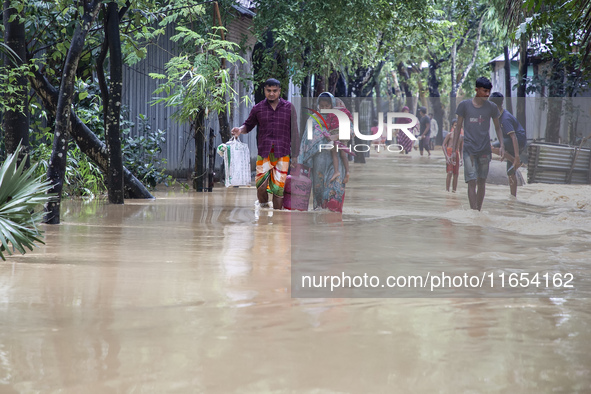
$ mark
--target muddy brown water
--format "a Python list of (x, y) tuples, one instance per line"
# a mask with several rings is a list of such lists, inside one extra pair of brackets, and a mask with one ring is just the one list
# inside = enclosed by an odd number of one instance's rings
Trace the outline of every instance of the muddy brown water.
[[(415, 151), (411, 156), (374, 152), (365, 165), (353, 164), (343, 217), (323, 212), (297, 213), (253, 210), (254, 188), (217, 188), (211, 193), (172, 191), (158, 192), (154, 201), (127, 201), (124, 206), (111, 206), (102, 201), (69, 201), (63, 204), (63, 224), (45, 227), (47, 244), (23, 256), (17, 255), (0, 264), (0, 393), (547, 393), (591, 393), (591, 311), (585, 279), (588, 274), (591, 233), (591, 194), (587, 186), (527, 185), (519, 189), (517, 199), (511, 198), (507, 186), (489, 185), (482, 213), (469, 211), (464, 182), (456, 194), (444, 192), (443, 157), (420, 158)], [(292, 236), (302, 219), (336, 232), (325, 239), (327, 255), (342, 256), (341, 237), (350, 234), (366, 236), (349, 263), (359, 266), (396, 251), (396, 267), (412, 267), (442, 262), (449, 269), (465, 270), (467, 265), (497, 273), (504, 268), (533, 272), (550, 266), (575, 274), (576, 292), (545, 297), (488, 297), (485, 291), (481, 297), (357, 298), (291, 298)]]

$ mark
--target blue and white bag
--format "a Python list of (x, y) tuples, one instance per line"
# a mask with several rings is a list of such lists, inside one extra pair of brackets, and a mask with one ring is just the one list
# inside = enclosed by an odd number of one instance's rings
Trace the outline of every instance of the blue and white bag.
[(242, 142), (236, 137), (232, 137), (228, 142), (220, 144), (217, 148), (217, 152), (224, 159), (225, 173), (225, 187), (236, 186), (250, 186), (251, 180), (250, 151), (247, 144)]

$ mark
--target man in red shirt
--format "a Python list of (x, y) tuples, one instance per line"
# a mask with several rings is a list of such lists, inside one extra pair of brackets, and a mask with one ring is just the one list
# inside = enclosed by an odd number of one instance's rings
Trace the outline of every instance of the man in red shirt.
[(261, 207), (269, 207), (269, 202), (268, 192), (273, 195), (273, 209), (282, 209), (284, 188), (289, 166), (290, 154), (297, 157), (299, 144), (299, 137), (296, 112), (293, 105), (280, 97), (281, 93), (280, 81), (274, 79), (268, 79), (264, 84), (265, 99), (254, 106), (247, 119), (242, 126), (233, 128), (231, 132), (233, 136), (238, 136), (249, 132), (257, 125), (257, 148), (258, 152), (255, 177), (258, 201)]

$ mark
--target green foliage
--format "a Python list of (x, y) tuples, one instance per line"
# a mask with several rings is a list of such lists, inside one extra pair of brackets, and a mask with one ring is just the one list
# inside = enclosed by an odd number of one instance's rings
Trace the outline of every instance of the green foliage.
[[(25, 2), (12, 2), (21, 4), (25, 17), (26, 39), (30, 56), (35, 56), (43, 73), (55, 87), (59, 85), (62, 69), (73, 34), (82, 12), (77, 2), (59, 0), (50, 2), (38, 0), (30, 0)], [(164, 32), (163, 28), (157, 29), (152, 27), (162, 16), (160, 2), (152, 0), (133, 0), (131, 6), (121, 22), (121, 41), (123, 57), (126, 64), (135, 64), (147, 55), (147, 46), (155, 43), (158, 36)], [(96, 59), (101, 50), (104, 39), (104, 29), (93, 27), (85, 41), (85, 51), (80, 59), (77, 75), (84, 80), (91, 78)], [(125, 6), (127, 2), (123, 0), (116, 0), (120, 7)], [(101, 21), (104, 16), (102, 10), (97, 20)]]
[[(184, 48), (191, 67), (187, 68), (194, 78), (186, 91), (195, 96), (181, 101), (188, 110), (197, 102), (212, 111), (228, 108), (221, 98), (230, 93), (228, 72), (215, 73), (211, 70), (218, 69), (222, 58), (229, 62), (243, 61), (234, 55), (235, 45), (210, 39), (205, 31), (198, 35), (193, 34), (188, 25), (201, 29), (211, 23), (210, 4), (204, 6), (200, 0), (172, 0), (164, 2), (152, 0), (116, 0), (120, 8), (130, 6), (121, 22), (121, 42), (124, 61), (128, 66), (146, 57), (148, 47), (157, 45), (171, 23), (179, 25), (177, 40), (179, 46)], [(78, 2), (59, 0), (49, 2), (40, 0), (19, 1), (12, 0), (11, 4), (24, 16), (28, 58), (35, 59), (35, 68), (54, 86), (59, 86), (65, 59), (75, 30), (83, 12)], [(103, 108), (97, 83), (93, 76), (97, 59), (104, 41), (104, 33), (100, 22), (105, 17), (102, 10), (85, 41), (85, 50), (78, 65), (75, 95), (72, 100), (75, 111), (81, 120), (104, 142)], [(160, 182), (170, 182), (171, 178), (163, 173), (164, 160), (159, 159), (165, 132), (158, 130), (151, 130), (145, 119), (140, 121), (141, 136), (131, 137), (130, 131), (131, 123), (122, 123), (123, 149), (127, 156), (126, 163), (138, 178), (153, 186)], [(83, 155), (75, 144), (71, 141), (67, 161), (65, 193), (70, 196), (95, 196), (105, 191), (104, 179), (97, 166)], [(36, 100), (29, 100), (31, 115), (31, 154), (33, 160), (39, 162), (37, 170), (40, 175), (47, 167), (53, 138), (52, 121)], [(19, 74), (31, 76), (32, 67), (10, 73), (0, 71), (0, 88), (5, 92), (12, 90), (14, 77)], [(15, 102), (0, 102), (0, 112), (9, 107), (19, 109), (26, 103), (25, 99)], [(1, 41), (0, 46), (11, 57), (10, 51)], [(0, 137), (0, 155), (2, 155), (4, 140)], [(173, 69), (180, 71), (183, 66), (180, 61)], [(193, 56), (196, 47), (200, 52), (203, 56)], [(187, 87), (184, 80), (179, 82), (183, 89)]]
[(26, 104), (28, 96), (27, 91), (22, 89), (17, 83), (17, 79), (24, 75), (27, 76), (32, 75), (31, 65), (25, 64), (17, 67), (13, 66), (0, 66), (0, 87), (3, 93), (0, 97), (0, 113), (8, 111), (23, 112)]
[(143, 114), (138, 117), (139, 125), (138, 124), (139, 136), (135, 137), (131, 136), (131, 129), (134, 125), (130, 122), (126, 122), (126, 126), (122, 129), (123, 139), (123, 145), (124, 165), (144, 184), (152, 188), (161, 183), (168, 185), (175, 183), (171, 176), (165, 174), (165, 168), (166, 160), (160, 157), (162, 150), (161, 145), (166, 142), (165, 131), (161, 130), (152, 131), (149, 121)]
[[(552, 62), (553, 69), (528, 79), (527, 88), (528, 92), (536, 91), (540, 92), (546, 88), (555, 96), (573, 95), (582, 90), (588, 89), (588, 81), (591, 76), (591, 70), (585, 57), (590, 48), (584, 49), (588, 43), (588, 28), (591, 23), (590, 3), (585, 1), (569, 1), (565, 2), (528, 0), (524, 3), (509, 1), (506, 7), (507, 14), (506, 18), (510, 27), (515, 27), (511, 31), (510, 37), (517, 42), (524, 34), (528, 39), (530, 53), (543, 62)], [(552, 75), (567, 69), (564, 83)]]
[[(68, 197), (84, 197), (93, 198), (104, 193), (106, 189), (104, 176), (98, 166), (83, 153), (73, 140), (70, 140), (68, 150), (63, 194)], [(102, 106), (98, 91), (97, 84), (87, 84), (81, 79), (77, 79), (75, 85), (74, 105), (77, 116), (91, 129), (95, 132), (98, 138), (104, 141), (104, 124), (102, 118)], [(31, 160), (38, 163), (38, 174), (45, 174), (47, 170), (51, 153), (53, 141), (53, 125), (43, 109), (32, 106), (32, 122), (31, 127), (34, 131), (31, 135)]]
[[(78, 147), (73, 141), (70, 141), (67, 156), (67, 161), (63, 192), (66, 197), (88, 197), (92, 198), (103, 193), (106, 189), (104, 177), (98, 166), (87, 157)], [(53, 139), (53, 128), (47, 127), (40, 132), (32, 134), (31, 147), (31, 160), (37, 164), (36, 171), (37, 176), (44, 177), (47, 171), (51, 154)]]
[(431, 7), (429, 2), (418, 1), (352, 0), (334, 2), (319, 0), (302, 2), (294, 1), (279, 1), (257, 1), (257, 15), (255, 19), (255, 30), (263, 43), (270, 33), (273, 40), (272, 54), (282, 54), (290, 77), (298, 84), (302, 82), (306, 76), (313, 74), (328, 75), (331, 70), (351, 69), (374, 66), (391, 54), (407, 52), (413, 45), (412, 37), (414, 32), (427, 28)]
[[(165, 143), (165, 132), (161, 130), (153, 131), (147, 118), (141, 114), (139, 118), (139, 136), (135, 137), (131, 135), (134, 123), (124, 119), (125, 115), (125, 110), (121, 118), (122, 150), (124, 157), (124, 165), (142, 182), (150, 187), (154, 187), (158, 184), (163, 183), (168, 185), (174, 182), (171, 176), (165, 174), (165, 168), (166, 160), (159, 157), (162, 150), (161, 146)], [(104, 176), (99, 167), (82, 152), (74, 141), (70, 141), (67, 158), (66, 175), (63, 192), (66, 197), (86, 197), (93, 198), (106, 192), (106, 186)], [(38, 163), (37, 174), (41, 176), (46, 173), (51, 153), (53, 138), (53, 127), (44, 127), (40, 119), (31, 126), (36, 131), (31, 134), (31, 161)], [(97, 96), (89, 94), (77, 107), (77, 113), (83, 122), (96, 132), (97, 136), (104, 142), (104, 131), (102, 119), (102, 107)]]
[(219, 39), (216, 34), (209, 33), (204, 36), (183, 27), (177, 27), (178, 34), (174, 36), (172, 40), (186, 44), (190, 43), (193, 49), (171, 59), (165, 66), (166, 74), (149, 74), (152, 78), (163, 81), (161, 85), (155, 90), (154, 95), (164, 94), (164, 96), (158, 97), (153, 100), (153, 104), (163, 103), (170, 107), (175, 107), (174, 119), (181, 123), (194, 120), (199, 112), (204, 109), (208, 111), (230, 111), (232, 100), (236, 93), (231, 86), (230, 75), (227, 69), (221, 67), (223, 61), (231, 63), (239, 62), (243, 63), (247, 61), (233, 52), (238, 48), (237, 44)]
[(0, 168), (0, 257), (5, 261), (4, 251), (11, 255), (15, 249), (22, 254), (26, 252), (25, 248), (32, 250), (35, 242), (43, 243), (42, 239), (42, 233), (37, 227), (43, 217), (44, 212), (40, 207), (50, 200), (51, 196), (46, 194), (50, 187), (49, 181), (43, 181), (44, 176), (35, 176), (36, 167), (25, 169), (25, 159), (17, 166), (18, 151), (20, 150), (20, 145), (15, 153), (9, 155)]

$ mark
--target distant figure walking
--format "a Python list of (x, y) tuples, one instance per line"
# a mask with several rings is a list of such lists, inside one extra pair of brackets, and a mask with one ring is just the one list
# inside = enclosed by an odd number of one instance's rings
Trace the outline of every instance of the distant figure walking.
[[(456, 112), (458, 116), (456, 131), (464, 128), (464, 145), (463, 149), (464, 165), (464, 174), (465, 180), (468, 185), (468, 197), (471, 209), (481, 210), (485, 194), (485, 186), (492, 154), (489, 131), (492, 118), (497, 136), (500, 142), (499, 155), (503, 156), (505, 148), (499, 121), (499, 112), (497, 106), (488, 100), (493, 84), (485, 77), (479, 77), (476, 81), (475, 94), (474, 98), (462, 101), (458, 106)], [(452, 145), (454, 156), (459, 147), (460, 133), (454, 133)]]
[(431, 120), (427, 114), (427, 109), (424, 107), (420, 107), (419, 111), (420, 117), (420, 128), (419, 143), (419, 147), (420, 155), (423, 156), (423, 150), (426, 150), (429, 157), (431, 155), (429, 146), (430, 142), (430, 130)]
[(457, 131), (461, 134), (459, 147), (455, 152), (452, 146), (452, 142), (455, 131), (456, 133), (457, 120), (453, 118), (450, 132), (446, 136), (442, 144), (442, 148), (446, 161), (446, 170), (447, 174), (446, 183), (446, 191), (450, 192), (450, 186), (453, 176), (453, 187), (452, 192), (456, 193), (458, 181), (459, 168), (462, 164), (463, 140), (463, 132)]
[(435, 146), (435, 142), (437, 135), (439, 131), (438, 121), (434, 118), (434, 114), (433, 113), (429, 113), (430, 123), (430, 150), (434, 150)]

